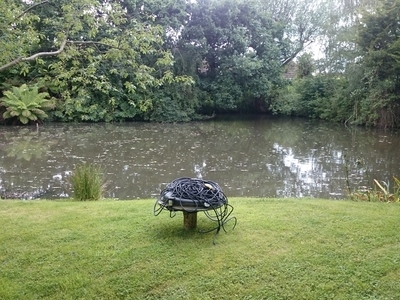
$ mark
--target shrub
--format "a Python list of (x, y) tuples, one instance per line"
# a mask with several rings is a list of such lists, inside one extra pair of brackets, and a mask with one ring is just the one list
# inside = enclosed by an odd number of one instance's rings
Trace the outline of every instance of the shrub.
[(37, 86), (29, 87), (25, 84), (24, 84), (19, 87), (14, 87), (10, 90), (4, 92), (4, 97), (0, 99), (0, 106), (4, 106), (6, 110), (3, 114), (3, 119), (10, 119), (14, 118), (18, 120), (21, 124), (27, 124), (30, 122), (38, 122), (43, 120), (49, 116), (45, 112), (45, 110), (52, 109), (54, 106), (51, 100), (47, 99), (50, 95), (47, 93), (39, 93)]
[(92, 164), (84, 163), (76, 166), (75, 169), (70, 178), (70, 183), (71, 183), (74, 195), (74, 199), (81, 201), (93, 201), (100, 200), (104, 194), (105, 184), (101, 168)]

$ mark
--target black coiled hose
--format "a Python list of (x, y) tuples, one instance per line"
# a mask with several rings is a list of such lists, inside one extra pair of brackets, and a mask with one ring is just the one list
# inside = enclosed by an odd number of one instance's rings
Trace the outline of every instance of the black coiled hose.
[(171, 210), (179, 210), (192, 212), (200, 210), (206, 210), (220, 207), (228, 203), (228, 199), (227, 198), (218, 184), (212, 181), (192, 178), (178, 178), (167, 185), (165, 189), (161, 191), (160, 195), (157, 202), (161, 207)]
[[(154, 206), (154, 215), (158, 216), (163, 209), (169, 210), (171, 218), (175, 216), (177, 211), (183, 211), (189, 213), (194, 212), (203, 211), (210, 220), (217, 222), (217, 226), (209, 230), (199, 231), (204, 233), (216, 230), (217, 235), (221, 228), (226, 232), (225, 225), (227, 223), (231, 220), (233, 220), (232, 229), (234, 229), (237, 221), (235, 217), (229, 217), (233, 211), (233, 207), (229, 204), (227, 198), (218, 184), (212, 181), (193, 178), (178, 178), (167, 185), (164, 190), (162, 190)], [(213, 243), (215, 244), (215, 235)]]

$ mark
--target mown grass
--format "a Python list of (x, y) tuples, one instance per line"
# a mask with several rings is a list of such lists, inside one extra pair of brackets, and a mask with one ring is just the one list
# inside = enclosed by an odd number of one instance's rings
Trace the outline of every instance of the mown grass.
[[(188, 232), (183, 229), (183, 217), (179, 214), (172, 220), (166, 211), (155, 218), (152, 214), (153, 200), (83, 202), (61, 201), (0, 201), (0, 299), (368, 299), (400, 299), (400, 204), (320, 200), (231, 198), (230, 202), (235, 208), (234, 214), (238, 220), (235, 230), (219, 234), (213, 246), (213, 233)], [(202, 214), (198, 214), (198, 228), (210, 228), (210, 221)]]

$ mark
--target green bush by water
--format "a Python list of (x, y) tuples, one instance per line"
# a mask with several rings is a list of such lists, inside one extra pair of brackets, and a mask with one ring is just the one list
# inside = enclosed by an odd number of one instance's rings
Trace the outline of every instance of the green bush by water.
[(3, 119), (15, 119), (23, 124), (27, 124), (31, 122), (37, 123), (40, 122), (48, 117), (45, 111), (51, 109), (55, 106), (52, 101), (47, 98), (51, 98), (48, 93), (43, 92), (39, 92), (39, 88), (35, 86), (30, 87), (24, 84), (19, 87), (12, 87), (12, 90), (4, 91), (4, 96), (0, 100), (0, 106), (4, 106), (6, 110), (3, 114)]
[(76, 166), (74, 171), (71, 176), (70, 181), (72, 185), (74, 195), (74, 199), (81, 201), (90, 201), (99, 200), (102, 198), (105, 187), (105, 182), (103, 178), (101, 168), (95, 165), (84, 163)]

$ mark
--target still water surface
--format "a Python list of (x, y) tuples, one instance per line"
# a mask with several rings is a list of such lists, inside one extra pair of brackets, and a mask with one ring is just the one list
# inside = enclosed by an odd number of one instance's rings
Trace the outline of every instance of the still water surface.
[(107, 196), (122, 199), (155, 198), (167, 183), (178, 177), (193, 177), (212, 180), (218, 183), (228, 197), (238, 196), (261, 197), (317, 197), (338, 199), (346, 197), (345, 158), (350, 169), (349, 176), (352, 188), (361, 187), (374, 178), (392, 182), (392, 176), (400, 176), (400, 132), (368, 129), (356, 127), (348, 128), (343, 125), (297, 119), (281, 119), (254, 117), (240, 120), (212, 120), (204, 122), (173, 124), (126, 123), (122, 124), (46, 124), (40, 127), (0, 127), (0, 191), (14, 191), (33, 192), (39, 189), (48, 190), (44, 197), (49, 198), (70, 197), (72, 193), (68, 179), (76, 164), (86, 162), (100, 164), (104, 169), (107, 182)]

